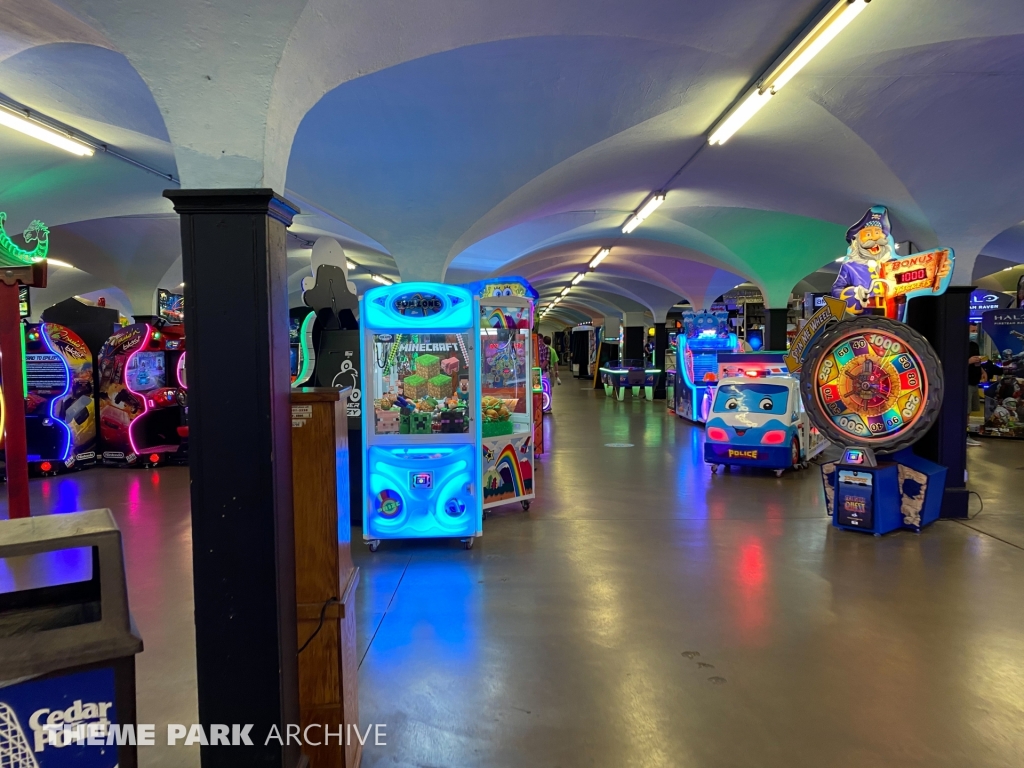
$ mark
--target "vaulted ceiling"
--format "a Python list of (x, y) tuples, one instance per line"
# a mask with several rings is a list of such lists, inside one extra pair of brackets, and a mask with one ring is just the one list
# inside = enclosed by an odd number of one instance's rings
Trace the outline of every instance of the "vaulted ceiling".
[[(523, 274), (551, 299), (605, 246), (612, 252), (550, 315), (562, 322), (642, 310), (657, 317), (682, 298), (703, 307), (740, 282), (751, 281), (778, 307), (800, 281), (844, 252), (844, 230), (875, 203), (889, 206), (896, 238), (957, 251), (956, 283), (967, 284), (989, 263), (1024, 263), (1024, 157), (1019, 141), (1024, 85), (1024, 5), (1017, 0), (877, 0), (724, 146), (708, 146), (706, 132), (818, 12), (822, 0), (647, 0), (513, 0), (503, 3), (467, 3), (462, 0), (117, 0), (6, 0), (0, 20), (0, 94), (108, 145), (140, 166), (104, 152), (81, 159), (0, 127), (0, 202), (12, 234), (37, 218), (52, 226), (52, 255), (78, 268), (53, 271), (51, 287), (34, 301), (36, 310), (67, 295), (106, 291), (133, 313), (150, 313), (155, 289), (181, 284), (176, 220), (160, 192), (174, 184), (196, 188), (269, 186), (293, 199), (301, 210), (288, 245), (293, 303), (316, 237), (334, 236), (362, 269), (354, 274), (362, 291), (372, 271), (395, 279), (468, 280), (495, 274)], [(633, 234), (620, 233), (624, 220), (655, 189), (667, 191), (666, 203)]]

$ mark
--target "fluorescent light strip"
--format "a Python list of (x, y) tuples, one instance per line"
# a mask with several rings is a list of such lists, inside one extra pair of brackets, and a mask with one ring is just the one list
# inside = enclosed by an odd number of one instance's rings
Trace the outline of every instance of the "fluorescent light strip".
[(763, 87), (776, 93), (798, 73), (857, 16), (868, 6), (868, 0), (841, 0), (812, 30), (780, 65), (766, 81)]
[(713, 130), (708, 139), (709, 145), (723, 144), (733, 135), (799, 72), (858, 15), (866, 8), (870, 0), (840, 0), (800, 41), (779, 65), (766, 77), (762, 79), (759, 86), (748, 95), (732, 113)]
[(744, 124), (766, 104), (774, 94), (770, 91), (761, 92), (754, 90), (741, 104), (709, 137), (709, 144), (724, 144)]
[(93, 148), (82, 142), (24, 117), (0, 105), (0, 124), (78, 156), (91, 156), (95, 153)]
[(586, 273), (582, 272), (576, 275), (571, 282), (572, 285), (577, 285), (586, 277)]
[(589, 268), (594, 269), (608, 256), (610, 252), (610, 248), (605, 247), (601, 249), (589, 263)]
[(47, 264), (57, 267), (62, 267), (67, 268), (76, 269), (72, 264), (59, 260), (51, 258), (46, 259)]
[(567, 295), (570, 291), (571, 290), (571, 286), (567, 286), (562, 290), (560, 295), (563, 296)]
[(350, 271), (358, 269), (358, 265), (353, 262), (349, 260), (346, 260), (346, 266), (349, 271)]
[(654, 194), (630, 217), (622, 228), (623, 234), (628, 234), (632, 232), (645, 220), (664, 202), (666, 197), (664, 193), (658, 193)]
[(378, 283), (389, 286), (394, 284), (394, 282), (380, 275), (372, 274), (371, 277), (372, 280)]

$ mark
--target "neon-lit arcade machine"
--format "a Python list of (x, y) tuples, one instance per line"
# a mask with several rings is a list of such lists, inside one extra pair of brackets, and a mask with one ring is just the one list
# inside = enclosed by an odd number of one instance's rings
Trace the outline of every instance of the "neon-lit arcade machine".
[(737, 335), (729, 330), (728, 312), (688, 312), (683, 313), (683, 327), (677, 338), (677, 361), (674, 393), (676, 400), (675, 411), (677, 415), (697, 423), (705, 424), (710, 409), (719, 375), (719, 354), (724, 353), (734, 353), (739, 351)]
[(145, 322), (124, 327), (107, 340), (98, 356), (100, 400), (100, 435), (103, 464), (118, 466), (153, 466), (171, 461), (182, 463), (187, 460), (187, 427), (185, 423), (186, 390), (185, 365), (185, 343), (179, 326), (159, 329)]
[(363, 413), (363, 538), (373, 552), (382, 540), (413, 538), (459, 538), (468, 550), (482, 533), (480, 381), (476, 340), (480, 336), (479, 303), (470, 291), (460, 286), (418, 282), (372, 288), (360, 300), (360, 322), (362, 327)]
[(63, 470), (80, 469), (95, 463), (97, 435), (96, 410), (93, 389), (93, 356), (85, 342), (70, 329), (52, 322), (28, 326), (25, 331), (26, 415), (27, 455), (30, 470), (36, 474), (51, 475)]

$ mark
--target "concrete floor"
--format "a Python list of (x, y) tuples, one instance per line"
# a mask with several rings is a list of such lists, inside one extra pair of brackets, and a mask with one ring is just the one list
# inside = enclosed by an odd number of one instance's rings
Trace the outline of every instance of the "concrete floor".
[[(386, 723), (387, 747), (368, 747), (363, 765), (462, 768), (614, 766), (834, 768), (876, 766), (944, 768), (1020, 765), (1024, 760), (1024, 515), (1021, 503), (1024, 443), (990, 442), (969, 451), (972, 485), (986, 502), (983, 514), (966, 523), (940, 522), (921, 535), (899, 533), (881, 539), (833, 530), (827, 523), (816, 469), (781, 477), (748, 471), (712, 476), (699, 457), (703, 433), (647, 401), (616, 402), (565, 376), (546, 424), (549, 450), (537, 469), (538, 497), (528, 514), (513, 506), (498, 509), (472, 552), (447, 542), (386, 542), (375, 555), (358, 545), (354, 552), (363, 574), (358, 605), (362, 723)], [(195, 717), (190, 551), (186, 470), (167, 468), (151, 472), (99, 470), (33, 483), (34, 510), (57, 512), (109, 505), (124, 530), (132, 608), (147, 645), (138, 665), (141, 722), (191, 722)], [(197, 765), (195, 753), (156, 747), (142, 752), (142, 767)]]

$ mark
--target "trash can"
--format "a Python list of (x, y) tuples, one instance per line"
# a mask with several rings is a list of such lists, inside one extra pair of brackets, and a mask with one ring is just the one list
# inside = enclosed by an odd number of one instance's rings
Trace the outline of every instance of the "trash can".
[(107, 508), (69, 514), (41, 516), (0, 522), (0, 764), (6, 768), (56, 768), (61, 765), (82, 768), (136, 768), (136, 743), (148, 741), (146, 729), (136, 731), (135, 656), (144, 646), (129, 613), (120, 530)]

